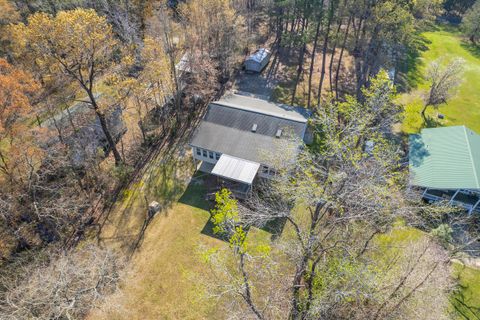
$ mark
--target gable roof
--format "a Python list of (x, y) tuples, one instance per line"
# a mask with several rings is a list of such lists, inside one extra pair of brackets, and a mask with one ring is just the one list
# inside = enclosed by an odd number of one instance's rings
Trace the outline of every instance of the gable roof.
[[(204, 117), (196, 131), (190, 145), (201, 148), (260, 163), (268, 164), (268, 155), (280, 152), (285, 148), (285, 143), (292, 145), (296, 142), (286, 133), (291, 134), (298, 139), (303, 139), (307, 124), (307, 117), (296, 108), (275, 104), (264, 100), (238, 95), (229, 95), (218, 101), (210, 104)], [(282, 130), (282, 137), (276, 138), (278, 130)], [(255, 124), (256, 128), (252, 131)]]
[(305, 123), (307, 122), (310, 115), (307, 109), (300, 107), (293, 107), (288, 105), (276, 103), (269, 101), (248, 96), (230, 93), (223, 96), (222, 99), (213, 103), (214, 104), (255, 113), (277, 117), (282, 119)]
[(265, 48), (261, 48), (257, 50), (246, 59), (248, 60), (252, 60), (256, 62), (260, 63), (265, 59), (266, 59), (270, 56), (271, 52), (267, 49)]
[(480, 135), (469, 129), (464, 126), (442, 127), (441, 128), (423, 129), (419, 135), (410, 135), (410, 157), (409, 161), (410, 171), (410, 180), (412, 185), (437, 189), (480, 189)]

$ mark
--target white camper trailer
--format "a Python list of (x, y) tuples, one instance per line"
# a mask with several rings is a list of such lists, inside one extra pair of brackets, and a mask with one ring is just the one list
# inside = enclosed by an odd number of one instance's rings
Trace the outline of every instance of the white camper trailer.
[(256, 51), (245, 60), (244, 65), (245, 71), (250, 72), (255, 72), (259, 73), (265, 68), (268, 63), (271, 56), (271, 52), (268, 49), (262, 48)]

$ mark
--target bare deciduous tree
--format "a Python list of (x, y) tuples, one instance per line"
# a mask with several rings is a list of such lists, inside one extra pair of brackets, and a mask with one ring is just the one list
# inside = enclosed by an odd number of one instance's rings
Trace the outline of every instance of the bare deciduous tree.
[(464, 62), (462, 59), (455, 59), (444, 67), (439, 59), (431, 63), (427, 72), (427, 77), (426, 77), (430, 84), (429, 91), (425, 99), (425, 104), (421, 114), (425, 121), (426, 119), (426, 110), (430, 105), (436, 109), (441, 105), (447, 103), (450, 98), (454, 95), (456, 89), (462, 83), (462, 73)]
[(0, 318), (5, 319), (74, 319), (83, 318), (91, 308), (101, 301), (105, 295), (115, 291), (120, 277), (121, 263), (115, 255), (110, 251), (93, 246), (88, 246), (81, 249), (69, 252), (51, 253), (44, 257), (17, 269), (12, 273), (3, 276), (0, 304)]
[[(273, 182), (261, 185), (258, 191), (246, 204), (239, 206), (242, 228), (263, 226), (274, 221), (286, 221), (282, 236), (259, 255), (256, 247), (249, 249), (247, 241), (241, 243), (243, 254), (234, 246), (234, 255), (227, 259), (238, 259), (238, 268), (227, 273), (224, 263), (215, 262), (214, 266), (233, 285), (220, 287), (222, 293), (242, 296), (245, 304), (236, 303), (232, 312), (236, 317), (269, 318), (318, 319), (410, 319), (419, 315), (426, 319), (444, 319), (451, 285), (449, 278), (449, 263), (447, 251), (427, 234), (407, 242), (389, 240), (397, 230), (393, 226), (396, 221), (407, 220), (430, 208), (405, 199), (399, 147), (385, 139), (382, 132), (399, 111), (393, 102), (392, 87), (383, 73), (372, 82), (372, 87), (364, 90), (365, 103), (359, 103), (353, 98), (342, 104), (332, 103), (319, 110), (314, 120), (322, 145), (314, 152), (302, 147), (295, 162), (278, 156), (275, 168), (279, 171)], [(418, 303), (427, 300), (437, 307), (427, 311)], [(363, 141), (376, 141), (373, 150), (364, 150)], [(236, 244), (241, 232), (230, 237), (230, 244)], [(251, 297), (244, 297), (247, 288)], [(259, 260), (257, 256), (268, 256)]]

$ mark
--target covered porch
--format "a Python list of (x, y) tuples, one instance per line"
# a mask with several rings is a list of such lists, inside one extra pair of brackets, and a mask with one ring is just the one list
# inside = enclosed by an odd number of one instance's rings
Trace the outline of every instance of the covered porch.
[(447, 201), (449, 204), (461, 207), (468, 211), (469, 214), (475, 213), (480, 213), (480, 192), (473, 190), (465, 190), (461, 189), (455, 190), (445, 190), (431, 189), (425, 188), (423, 191), (422, 197), (428, 201)]
[(236, 198), (243, 199), (248, 198), (251, 193), (253, 183), (257, 176), (258, 171), (260, 167), (259, 163), (254, 162), (223, 154), (222, 154), (219, 160), (214, 164), (202, 162), (198, 168), (198, 170), (212, 175), (210, 180), (209, 178), (208, 197), (213, 197), (215, 193), (222, 188), (228, 188)]

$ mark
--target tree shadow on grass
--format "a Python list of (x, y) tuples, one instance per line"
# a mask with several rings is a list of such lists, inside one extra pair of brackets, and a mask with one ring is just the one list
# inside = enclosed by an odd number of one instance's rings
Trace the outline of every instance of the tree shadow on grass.
[(110, 243), (115, 245), (125, 252), (127, 256), (131, 256), (141, 244), (147, 228), (154, 217), (148, 215), (148, 206), (150, 202), (157, 201), (161, 207), (161, 211), (156, 214), (168, 214), (168, 210), (182, 195), (186, 187), (192, 167), (191, 159), (185, 155), (183, 151), (177, 148), (173, 148), (162, 155), (159, 155), (148, 164), (138, 181), (132, 184), (124, 190), (123, 199), (118, 201), (118, 206), (113, 210), (112, 215), (107, 215), (97, 236), (98, 242)]
[(219, 233), (215, 233), (214, 230), (215, 224), (209, 219), (202, 230), (201, 229), (201, 234), (229, 243), (229, 239), (227, 235), (225, 234)]
[(422, 53), (428, 50), (429, 46), (432, 42), (422, 35), (416, 35), (411, 46), (407, 52), (406, 58), (400, 65), (398, 72), (397, 79), (397, 85), (401, 91), (406, 92), (418, 87), (424, 80), (424, 76), (422, 70), (426, 63), (421, 59)]
[[(258, 228), (271, 234), (271, 240), (273, 241), (277, 239), (281, 236), (287, 220), (286, 218), (278, 218), (268, 222), (263, 226)], [(213, 222), (209, 219), (205, 225), (201, 232), (204, 235), (226, 242), (230, 242), (228, 238), (225, 234), (214, 233), (214, 228), (215, 226)], [(250, 227), (245, 227), (244, 231), (248, 234)]]
[[(472, 301), (464, 294), (469, 290), (469, 286), (458, 283), (457, 286), (452, 294), (451, 299), (451, 304), (454, 310), (453, 311), (456, 315), (461, 317), (463, 319), (480, 319), (480, 306), (476, 305), (472, 305)], [(463, 265), (463, 269), (459, 270), (457, 277), (456, 275), (456, 280), (460, 282), (460, 275), (465, 268)]]
[(423, 119), (424, 121), (424, 128), (434, 128), (443, 127), (446, 125), (437, 117), (433, 117), (428, 115)]
[(461, 47), (463, 48), (473, 55), (475, 57), (480, 59), (480, 45), (475, 45), (465, 40), (463, 42), (462, 40)]
[(260, 229), (267, 232), (271, 234), (271, 240), (273, 241), (279, 238), (281, 235), (283, 231), (287, 221), (287, 218), (275, 218), (277, 219), (270, 220), (264, 225), (263, 226), (258, 229)]
[[(196, 172), (194, 175), (185, 191), (178, 201), (180, 203), (209, 212), (214, 206), (214, 202), (206, 200), (207, 190), (206, 183), (207, 185), (207, 177), (204, 173)], [(282, 233), (287, 220), (286, 218), (278, 218), (269, 221), (261, 227), (258, 228), (269, 233), (270, 232), (272, 240), (277, 239)], [(201, 234), (223, 241), (228, 242), (228, 237), (220, 234), (216, 234), (213, 230), (214, 226), (213, 222), (209, 219), (201, 231)], [(248, 234), (249, 227), (243, 228)]]
[(178, 201), (180, 203), (194, 207), (202, 210), (209, 211), (212, 207), (211, 203), (205, 199), (206, 195), (206, 189), (204, 185), (196, 179), (195, 175), (192, 180), (183, 194)]

